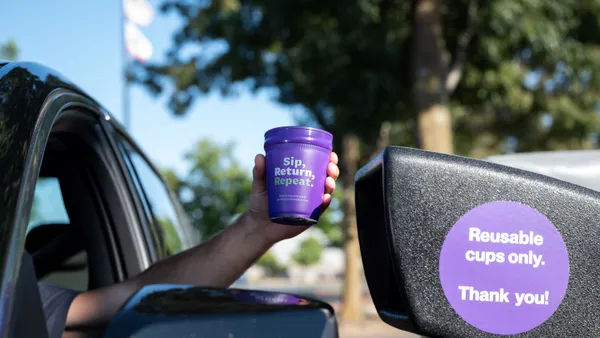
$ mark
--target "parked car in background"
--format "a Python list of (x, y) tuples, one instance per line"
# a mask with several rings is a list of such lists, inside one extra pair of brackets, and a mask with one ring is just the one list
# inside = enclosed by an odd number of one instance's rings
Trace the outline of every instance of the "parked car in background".
[(486, 160), (493, 162), (541, 174), (572, 183), (594, 190), (600, 191), (600, 150), (572, 150), (570, 151), (554, 151), (523, 153), (491, 156)]

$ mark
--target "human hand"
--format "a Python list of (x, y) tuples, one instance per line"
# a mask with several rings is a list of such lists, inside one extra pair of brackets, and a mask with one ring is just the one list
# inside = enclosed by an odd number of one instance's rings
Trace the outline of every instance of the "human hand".
[[(258, 231), (262, 232), (269, 243), (273, 244), (279, 241), (296, 236), (310, 227), (308, 226), (291, 226), (275, 223), (270, 221), (268, 209), (268, 199), (266, 179), (266, 159), (264, 155), (260, 154), (255, 156), (255, 164), (253, 172), (252, 194), (248, 213), (255, 222)], [(327, 177), (325, 183), (322, 207), (324, 211), (330, 204), (332, 199), (332, 195), (336, 187), (336, 181), (339, 176), (338, 157), (336, 153), (332, 152), (330, 156), (330, 162), (327, 168)]]

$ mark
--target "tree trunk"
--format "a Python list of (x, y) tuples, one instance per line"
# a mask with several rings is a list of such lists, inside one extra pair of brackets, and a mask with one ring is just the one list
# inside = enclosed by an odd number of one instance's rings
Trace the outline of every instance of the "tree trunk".
[(448, 94), (446, 86), (446, 80), (449, 62), (442, 32), (441, 7), (441, 0), (417, 0), (416, 4), (413, 31), (413, 55), (412, 59), (414, 72), (413, 97), (417, 116), (419, 143), (422, 149), (446, 153), (453, 153), (453, 147), (451, 117), (448, 107)]
[(362, 270), (355, 209), (355, 198), (354, 179), (357, 169), (360, 156), (360, 146), (358, 138), (354, 135), (347, 135), (343, 137), (341, 165), (343, 174), (341, 178), (343, 187), (343, 210), (344, 214), (343, 225), (345, 236), (344, 250), (345, 252), (345, 274), (344, 287), (341, 312), (340, 317), (340, 321), (359, 321), (363, 319), (362, 288)]
[(385, 148), (391, 144), (391, 133), (392, 125), (393, 124), (388, 121), (384, 121), (381, 125), (380, 127), (380, 131), (377, 142), (377, 146), (373, 155), (372, 158), (376, 156), (380, 152), (385, 149)]

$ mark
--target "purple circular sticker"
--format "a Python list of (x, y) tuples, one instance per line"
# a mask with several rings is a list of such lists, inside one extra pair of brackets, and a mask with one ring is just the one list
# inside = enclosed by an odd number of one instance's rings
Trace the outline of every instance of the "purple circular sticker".
[(484, 204), (472, 209), (460, 218), (448, 233), (441, 250), (439, 268), (442, 288), (452, 308), (468, 323), (476, 328), (489, 333), (504, 335), (516, 334), (528, 331), (540, 325), (555, 312), (565, 296), (569, 278), (569, 262), (567, 250), (561, 235), (547, 217), (531, 207), (515, 202), (498, 201)]

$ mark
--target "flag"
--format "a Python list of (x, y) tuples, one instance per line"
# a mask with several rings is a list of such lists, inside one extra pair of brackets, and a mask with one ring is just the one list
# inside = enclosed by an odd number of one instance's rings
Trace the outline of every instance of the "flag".
[(141, 31), (135, 24), (129, 21), (125, 21), (124, 31), (125, 37), (125, 47), (129, 55), (134, 58), (141, 62), (144, 62), (151, 58), (153, 53), (153, 46), (149, 40)]
[(123, 0), (123, 9), (125, 17), (132, 22), (139, 26), (143, 27), (147, 27), (152, 21), (154, 17), (154, 10), (152, 6), (145, 0)]

